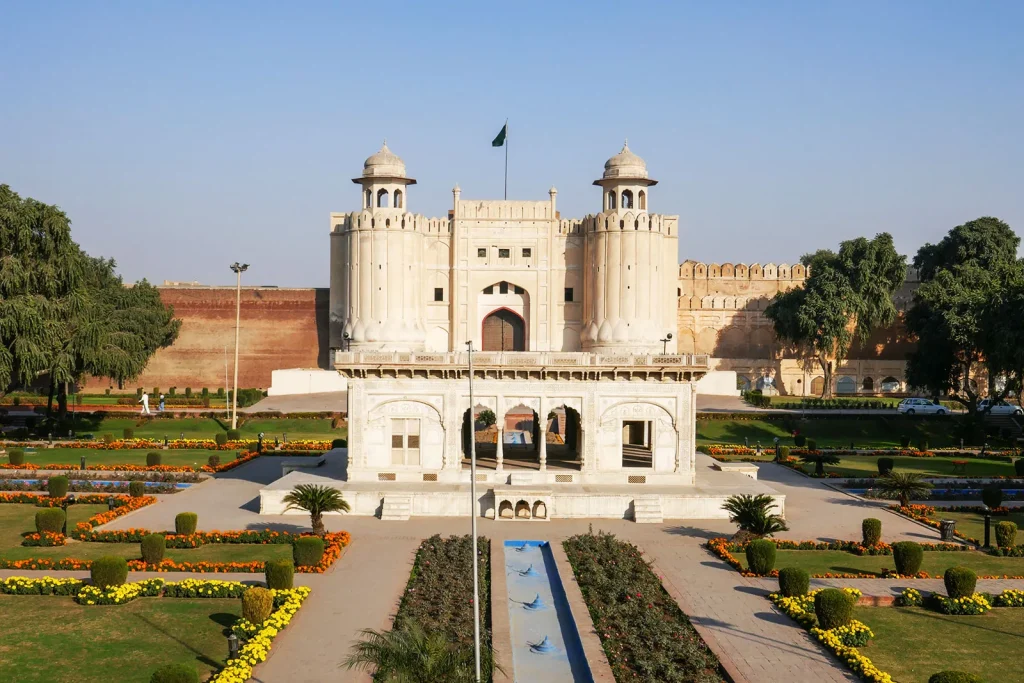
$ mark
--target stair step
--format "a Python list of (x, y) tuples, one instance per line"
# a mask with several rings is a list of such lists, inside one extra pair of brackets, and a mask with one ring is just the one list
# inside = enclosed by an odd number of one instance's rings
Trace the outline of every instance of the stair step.
[(380, 519), (383, 521), (407, 521), (411, 518), (412, 498), (408, 495), (393, 495), (385, 495)]
[(649, 495), (636, 497), (633, 502), (635, 523), (663, 523), (663, 514), (660, 496)]

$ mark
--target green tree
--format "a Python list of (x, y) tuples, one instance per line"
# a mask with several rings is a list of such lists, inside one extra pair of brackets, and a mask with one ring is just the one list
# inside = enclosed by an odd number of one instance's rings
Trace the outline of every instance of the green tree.
[(807, 453), (800, 456), (802, 461), (808, 463), (813, 463), (815, 466), (815, 476), (822, 477), (825, 475), (824, 464), (834, 465), (838, 464), (842, 461), (838, 456), (828, 453), (817, 452), (815, 453)]
[(838, 252), (823, 250), (802, 257), (801, 262), (809, 268), (809, 274), (802, 286), (777, 294), (764, 312), (772, 320), (776, 336), (794, 346), (803, 358), (817, 362), (821, 369), (824, 380), (822, 398), (832, 398), (832, 379), (835, 367), (846, 358), (854, 341), (867, 339), (875, 328), (892, 324), (898, 315), (892, 296), (904, 282), (906, 272), (905, 257), (896, 252), (891, 235), (882, 232), (873, 239), (861, 238), (842, 242)]
[(875, 479), (875, 486), (878, 490), (879, 497), (887, 499), (899, 499), (901, 508), (909, 506), (912, 500), (919, 500), (928, 498), (932, 489), (933, 485), (923, 480), (921, 475), (914, 473), (890, 472)]
[[(343, 664), (344, 668), (372, 672), (374, 680), (390, 683), (433, 683), (437, 681), (456, 683), (471, 683), (476, 679), (473, 647), (449, 643), (445, 635), (438, 631), (427, 634), (418, 626), (382, 632), (367, 629), (361, 632), (362, 638), (356, 642), (352, 653)], [(481, 653), (481, 667), (482, 673), (498, 667), (493, 665), (493, 655), (486, 647)]]
[(770, 511), (777, 506), (774, 500), (769, 494), (740, 494), (731, 496), (726, 500), (722, 507), (729, 513), (729, 521), (737, 525), (740, 531), (744, 531), (758, 536), (769, 536), (775, 533), (789, 529), (782, 516)]
[(322, 536), (326, 533), (322, 517), (325, 512), (350, 512), (350, 504), (343, 499), (341, 492), (330, 486), (311, 484), (299, 484), (291, 491), (287, 493), (283, 500), (287, 504), (285, 511), (293, 509), (300, 509), (309, 512), (311, 519), (311, 525), (314, 533)]

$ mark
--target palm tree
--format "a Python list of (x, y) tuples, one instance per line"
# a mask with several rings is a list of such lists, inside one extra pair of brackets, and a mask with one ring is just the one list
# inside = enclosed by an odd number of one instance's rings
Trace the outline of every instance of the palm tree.
[[(385, 632), (369, 629), (361, 631), (362, 639), (357, 642), (353, 651), (342, 665), (348, 669), (367, 671), (373, 670), (374, 680), (390, 683), (434, 683), (441, 680), (450, 683), (472, 683), (475, 679), (474, 648), (464, 645), (450, 644), (447, 636), (441, 631), (426, 633), (417, 625)], [(491, 671), (493, 655), (486, 647), (482, 652), (481, 672)]]
[(789, 530), (782, 516), (770, 511), (777, 505), (771, 495), (763, 494), (742, 494), (730, 496), (722, 506), (729, 514), (730, 522), (737, 524), (740, 530), (759, 536), (770, 536), (777, 532)]
[(876, 479), (877, 494), (882, 498), (891, 499), (899, 499), (901, 507), (908, 507), (912, 499), (920, 500), (929, 497), (933, 484), (923, 481), (921, 474), (889, 471), (890, 472)]
[(332, 487), (313, 484), (299, 484), (283, 498), (283, 502), (287, 503), (285, 510), (298, 509), (309, 511), (313, 532), (318, 535), (324, 535), (325, 531), (322, 517), (325, 512), (350, 512), (350, 505), (343, 498), (341, 492)]
[(801, 455), (801, 461), (815, 464), (815, 475), (821, 477), (825, 475), (824, 468), (824, 464), (834, 465), (840, 463), (840, 458), (833, 454), (819, 453), (808, 453)]

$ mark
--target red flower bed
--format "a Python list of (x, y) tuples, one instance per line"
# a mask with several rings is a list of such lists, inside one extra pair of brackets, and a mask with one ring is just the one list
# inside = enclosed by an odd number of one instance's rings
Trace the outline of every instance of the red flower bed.
[(53, 547), (66, 545), (66, 538), (63, 534), (50, 532), (44, 532), (40, 533), (30, 533), (23, 536), (22, 546), (31, 547)]

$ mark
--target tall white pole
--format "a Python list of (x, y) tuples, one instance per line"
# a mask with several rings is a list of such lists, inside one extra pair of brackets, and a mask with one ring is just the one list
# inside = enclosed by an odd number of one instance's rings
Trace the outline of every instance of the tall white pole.
[(240, 327), (240, 285), (241, 269), (236, 269), (237, 278), (236, 291), (236, 321), (235, 340), (234, 363), (234, 381), (233, 379), (234, 390), (232, 393), (232, 415), (231, 419), (232, 425), (232, 430), (237, 429), (237, 402), (238, 380), (239, 339)]
[(476, 462), (474, 400), (473, 390), (472, 341), (466, 342), (468, 350), (469, 384), (469, 398), (471, 473), (471, 509), (472, 549), (473, 557), (472, 566), (473, 576), (474, 640), (475, 668), (475, 679), (477, 683), (481, 682), (481, 649), (480, 626), (480, 609), (478, 559), (477, 508), (478, 504), (476, 492)]
[(228, 397), (230, 392), (229, 373), (227, 346), (225, 344), (224, 349), (225, 381), (224, 389), (226, 416), (226, 418), (230, 418), (230, 406), (228, 402)]

